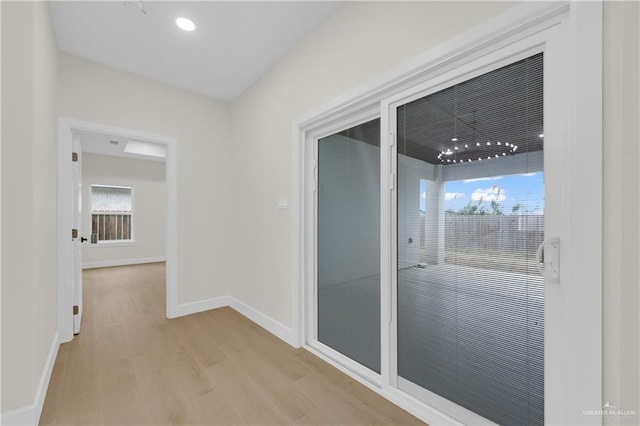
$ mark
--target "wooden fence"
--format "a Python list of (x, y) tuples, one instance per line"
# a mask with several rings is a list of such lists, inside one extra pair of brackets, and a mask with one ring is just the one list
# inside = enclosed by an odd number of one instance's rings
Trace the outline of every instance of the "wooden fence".
[(446, 214), (445, 219), (445, 248), (456, 247), (460, 249), (481, 249), (499, 252), (535, 252), (537, 248), (544, 238), (544, 216), (540, 215), (479, 215), (467, 216)]
[[(487, 249), (499, 251), (535, 251), (544, 238), (544, 215), (461, 215), (445, 214), (445, 246), (474, 249)], [(420, 219), (420, 246), (424, 248), (428, 238), (425, 238), (429, 232), (437, 232), (441, 230), (430, 230), (425, 228), (425, 219), (423, 215)]]
[(444, 231), (445, 253), (445, 263), (512, 272), (517, 272), (529, 274), (536, 273), (535, 253), (544, 236), (544, 215), (462, 215), (446, 214), (444, 230), (440, 229), (428, 229), (425, 225), (425, 216), (420, 217), (420, 261), (427, 263), (434, 260), (428, 258), (426, 244), (428, 244), (430, 231), (435, 233)]

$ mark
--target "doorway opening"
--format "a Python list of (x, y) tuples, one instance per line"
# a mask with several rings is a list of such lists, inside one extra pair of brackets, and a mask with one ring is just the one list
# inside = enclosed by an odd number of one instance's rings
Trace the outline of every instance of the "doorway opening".
[(173, 318), (177, 302), (176, 262), (177, 258), (176, 167), (176, 139), (171, 137), (75, 120), (61, 118), (59, 122), (58, 173), (58, 324), (62, 342), (70, 341), (81, 330), (83, 269), (157, 262), (166, 262), (165, 284), (163, 293), (166, 317)]
[[(82, 243), (82, 283), (84, 299), (82, 306), (84, 320), (97, 323), (113, 316), (112, 312), (119, 312), (121, 316), (131, 317), (151, 309), (165, 312), (166, 298), (164, 264), (166, 259), (165, 244), (165, 220), (166, 190), (164, 157), (159, 156), (148, 159), (118, 155), (105, 155), (100, 153), (103, 146), (121, 149), (123, 145), (128, 146), (128, 142), (111, 136), (80, 133), (82, 149), (82, 231), (87, 240)], [(126, 280), (129, 274), (141, 275), (144, 279)]]

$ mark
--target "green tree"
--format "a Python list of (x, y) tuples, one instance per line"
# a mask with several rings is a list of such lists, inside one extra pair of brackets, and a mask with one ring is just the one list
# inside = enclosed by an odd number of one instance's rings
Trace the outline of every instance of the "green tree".
[[(492, 187), (495, 198), (490, 201), (488, 210), (484, 201), (484, 197), (480, 197), (477, 201), (469, 200), (466, 205), (456, 212), (451, 209), (447, 210), (447, 214), (466, 215), (503, 215), (503, 207), (498, 200), (502, 192), (503, 189), (494, 184)], [(512, 211), (512, 213), (516, 211), (520, 208), (517, 204)]]
[(467, 204), (457, 212), (454, 214), (461, 215), (486, 215), (487, 213), (486, 209), (485, 209), (483, 197), (481, 197), (475, 204), (470, 199)]
[(501, 204), (496, 200), (500, 198), (500, 197), (502, 190), (503, 189), (497, 186), (498, 185), (493, 185), (492, 188), (494, 190), (495, 196), (496, 199), (491, 200), (491, 206), (492, 214), (498, 215), (502, 215), (503, 213), (503, 208)]

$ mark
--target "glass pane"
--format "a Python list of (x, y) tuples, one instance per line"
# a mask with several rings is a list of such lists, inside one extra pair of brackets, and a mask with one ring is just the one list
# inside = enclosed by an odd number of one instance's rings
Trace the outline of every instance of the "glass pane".
[(123, 230), (124, 228), (123, 234), (123, 238), (126, 239), (131, 239), (130, 234), (130, 215), (123, 215)]
[(543, 114), (543, 55), (539, 54), (440, 91), (398, 108), (398, 370), (400, 387), (406, 389), (422, 388), (456, 403), (498, 424), (543, 425), (544, 418), (544, 286), (535, 264), (535, 251), (544, 238)]
[(99, 236), (99, 240), (105, 240), (106, 238), (106, 234), (105, 215), (99, 215)]
[(380, 145), (380, 120), (372, 121), (319, 140), (318, 147), (318, 340), (376, 372), (380, 372)]
[(115, 215), (107, 215), (107, 240), (114, 240), (116, 236), (116, 224)]
[(117, 230), (116, 234), (116, 239), (121, 240), (123, 239), (123, 215), (118, 215), (117, 218), (117, 224), (116, 226)]

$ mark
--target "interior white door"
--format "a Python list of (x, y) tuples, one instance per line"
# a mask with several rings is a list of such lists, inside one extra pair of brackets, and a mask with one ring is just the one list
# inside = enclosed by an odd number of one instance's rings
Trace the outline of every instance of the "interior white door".
[(73, 228), (77, 231), (76, 236), (73, 240), (73, 303), (74, 307), (73, 324), (73, 330), (74, 334), (78, 334), (80, 330), (83, 309), (82, 302), (82, 291), (83, 287), (82, 274), (82, 243), (87, 240), (83, 237), (82, 220), (82, 159), (81, 144), (78, 136), (74, 134), (72, 148), (74, 155), (72, 166), (73, 221)]

